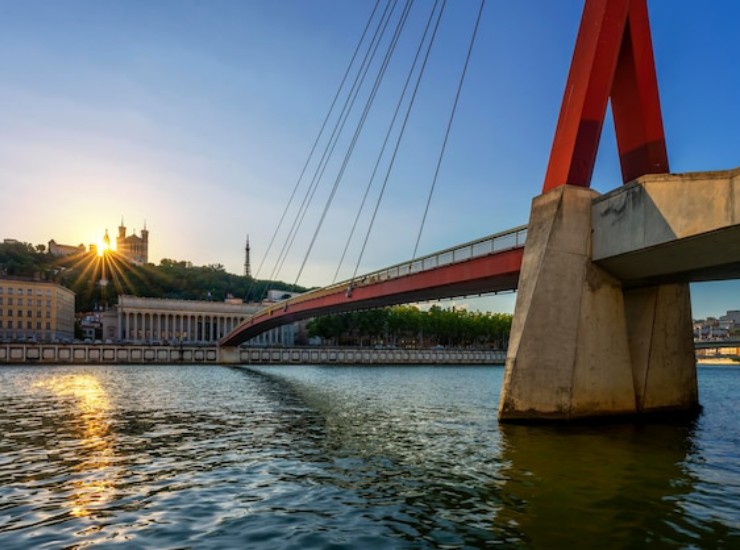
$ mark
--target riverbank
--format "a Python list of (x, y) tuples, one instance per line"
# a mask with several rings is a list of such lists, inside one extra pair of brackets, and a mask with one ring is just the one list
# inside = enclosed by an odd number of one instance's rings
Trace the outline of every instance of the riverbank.
[(488, 364), (501, 365), (505, 363), (505, 351), (496, 350), (431, 349), (314, 348), (310, 347), (290, 348), (254, 348), (222, 349), (215, 346), (160, 346), (89, 344), (0, 344), (0, 365), (21, 364), (329, 364), (343, 364), (425, 365)]

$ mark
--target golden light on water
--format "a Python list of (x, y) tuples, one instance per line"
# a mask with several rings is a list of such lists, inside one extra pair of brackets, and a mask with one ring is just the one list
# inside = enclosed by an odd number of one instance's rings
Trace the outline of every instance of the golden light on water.
[(90, 516), (94, 508), (111, 500), (115, 489), (115, 472), (110, 469), (114, 458), (114, 451), (109, 432), (110, 422), (108, 415), (111, 409), (109, 397), (97, 378), (89, 374), (59, 375), (37, 383), (33, 387), (53, 392), (60, 398), (70, 398), (73, 406), (70, 412), (76, 416), (71, 421), (71, 429), (80, 428), (77, 454), (82, 458), (76, 469), (85, 474), (84, 478), (72, 482), (73, 488), (70, 498), (70, 513), (77, 517)]

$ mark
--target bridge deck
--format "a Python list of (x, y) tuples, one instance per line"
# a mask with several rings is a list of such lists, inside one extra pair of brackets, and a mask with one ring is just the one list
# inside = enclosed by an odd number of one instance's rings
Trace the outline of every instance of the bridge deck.
[(220, 341), (221, 347), (238, 345), (274, 327), (300, 320), (326, 314), (360, 310), (421, 301), (512, 290), (517, 288), (527, 226), (517, 228), (435, 253), (354, 279), (306, 293), (278, 303), (254, 315)]

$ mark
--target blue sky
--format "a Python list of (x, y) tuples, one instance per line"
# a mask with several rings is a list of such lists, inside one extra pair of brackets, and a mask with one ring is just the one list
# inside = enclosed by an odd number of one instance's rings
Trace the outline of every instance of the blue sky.
[[(371, 0), (56, 1), (0, 1), (0, 237), (45, 244), (51, 238), (67, 244), (98, 242), (106, 226), (113, 234), (122, 215), (130, 229), (150, 228), (151, 261), (166, 257), (202, 264), (221, 263), (231, 272), (241, 273), (245, 234), (249, 232), (255, 265), (262, 257), (375, 1)], [(422, 254), (526, 223), (532, 196), (540, 192), (583, 4), (576, 0), (487, 1), (420, 249)], [(670, 164), (673, 172), (728, 169), (740, 165), (740, 63), (740, 43), (735, 36), (740, 4), (733, 0), (700, 3), (676, 0), (652, 0), (649, 7)], [(364, 272), (410, 258), (478, 4), (477, 0), (449, 2), (361, 267)], [(300, 282), (309, 286), (330, 283), (379, 146), (430, 1), (416, 0), (397, 50)], [(333, 159), (279, 278), (293, 281), (342, 159)], [(693, 285), (694, 316), (701, 317), (740, 308), (739, 282)], [(607, 117), (592, 187), (604, 193), (621, 183), (612, 124)], [(485, 301), (481, 307), (511, 310), (513, 297)], [(349, 275), (360, 247), (355, 240), (342, 275)]]

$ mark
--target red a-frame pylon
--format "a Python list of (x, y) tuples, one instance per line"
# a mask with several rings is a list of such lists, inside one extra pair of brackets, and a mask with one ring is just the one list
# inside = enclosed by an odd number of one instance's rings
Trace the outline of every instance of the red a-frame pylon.
[(607, 103), (611, 99), (623, 180), (627, 182), (647, 173), (665, 173), (669, 171), (651, 40), (646, 0), (587, 0), (585, 5), (543, 188), (543, 193), (564, 184), (589, 187), (594, 166)]

